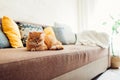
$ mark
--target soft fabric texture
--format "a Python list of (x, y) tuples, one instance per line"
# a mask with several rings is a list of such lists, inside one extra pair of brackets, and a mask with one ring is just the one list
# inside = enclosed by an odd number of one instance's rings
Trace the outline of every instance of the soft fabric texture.
[(91, 31), (83, 31), (82, 33), (78, 33), (77, 35), (77, 39), (78, 39), (76, 44), (79, 44), (93, 46), (99, 46), (103, 48), (108, 48), (109, 46), (110, 38), (109, 40), (109, 35), (105, 33), (101, 32)]
[(41, 31), (39, 32), (43, 31), (42, 26), (33, 24), (23, 23), (19, 23), (18, 26), (19, 24), (19, 28), (21, 35), (21, 39), (24, 46), (26, 46), (26, 42), (29, 32), (38, 31), (38, 32)]
[(76, 40), (75, 34), (74, 34), (69, 26), (63, 24), (55, 23), (55, 24), (53, 28), (54, 31), (57, 39), (63, 43), (61, 44), (75, 44)]
[(56, 37), (52, 28), (53, 27), (47, 27), (44, 29), (45, 35), (45, 42), (48, 48), (48, 49), (53, 50), (59, 50), (63, 49), (62, 43), (56, 39)]
[[(104, 57), (108, 57), (109, 55), (108, 49), (102, 49), (99, 47), (82, 46), (76, 45), (65, 45), (64, 48), (64, 50), (54, 51), (48, 51), (50, 50), (44, 51), (38, 51), (34, 52), (26, 51), (25, 48), (11, 49), (1, 49), (0, 52), (0, 80), (54, 80), (53, 78), (57, 77), (61, 75), (63, 75), (70, 72), (71, 73), (70, 71), (75, 70), (76, 70), (79, 68), (84, 69), (81, 67), (83, 67), (89, 64), (94, 63), (94, 62), (99, 60), (100, 58), (100, 62), (102, 61), (106, 61), (101, 63), (106, 63), (102, 66), (106, 66), (110, 63), (108, 63), (108, 59), (103, 60)], [(102, 68), (98, 67), (98, 68), (95, 67), (94, 71), (92, 72), (96, 72), (95, 70), (99, 69), (103, 69), (99, 72), (100, 74), (102, 70), (104, 71), (107, 67)], [(60, 80), (70, 80), (68, 79), (57, 79)], [(88, 69), (88, 66), (85, 71), (85, 73)], [(91, 71), (92, 70), (88, 71), (91, 75)], [(98, 66), (101, 66), (101, 64), (98, 64)], [(72, 80), (77, 80), (75, 79), (69, 79)], [(92, 80), (90, 79), (84, 79), (87, 80)], [(68, 76), (71, 78), (71, 75)], [(78, 79), (81, 80), (85, 80), (83, 79)], [(84, 72), (84, 76), (86, 75)], [(94, 66), (96, 65), (91, 65)], [(94, 76), (96, 76), (95, 74)]]
[(45, 36), (44, 32), (30, 32), (26, 42), (26, 47), (28, 51), (36, 51), (47, 50), (48, 49), (47, 46), (44, 41), (45, 37)]
[(23, 47), (23, 44), (22, 43), (20, 34), (19, 29), (16, 23), (10, 18), (6, 16), (3, 16), (2, 21), (2, 25), (3, 31), (6, 35), (8, 38), (10, 43), (13, 48)]
[(10, 44), (6, 36), (3, 32), (0, 24), (0, 48), (5, 48), (10, 47)]

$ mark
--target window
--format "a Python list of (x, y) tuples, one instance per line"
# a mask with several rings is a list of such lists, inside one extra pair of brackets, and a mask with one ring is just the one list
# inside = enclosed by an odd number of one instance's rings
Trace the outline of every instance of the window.
[[(79, 9), (79, 13), (81, 14), (79, 18), (83, 18), (79, 21), (83, 21), (79, 23), (83, 23), (82, 24), (81, 26), (85, 26), (84, 27), (86, 30), (89, 29), (103, 31), (109, 32), (111, 30), (111, 26), (113, 22), (111, 18), (111, 16), (115, 18), (116, 19), (120, 19), (120, 0), (80, 0), (82, 1), (78, 3), (80, 3), (79, 6), (80, 6)], [(109, 23), (105, 26), (103, 26), (104, 21), (105, 22)]]
[[(114, 24), (115, 20), (116, 20), (120, 19), (120, 0), (80, 0), (79, 9), (79, 18), (80, 18), (79, 20), (80, 24), (79, 22), (80, 29), (85, 30), (94, 30), (102, 32), (107, 32), (105, 33), (111, 34), (112, 30), (112, 25)], [(120, 44), (120, 39), (119, 37), (118, 41), (114, 41), (117, 42), (113, 45), (117, 46), (114, 48), (116, 49), (120, 48), (120, 46), (117, 44)], [(114, 19), (114, 20), (112, 19), (113, 17)]]

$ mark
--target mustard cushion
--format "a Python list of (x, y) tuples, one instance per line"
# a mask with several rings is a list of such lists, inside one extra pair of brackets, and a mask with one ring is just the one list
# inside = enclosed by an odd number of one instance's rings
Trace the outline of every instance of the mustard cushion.
[(53, 27), (47, 27), (44, 29), (45, 35), (45, 42), (48, 48), (48, 49), (53, 50), (61, 50), (65, 47), (63, 47), (61, 42), (57, 40), (54, 32), (52, 28)]
[(12, 47), (14, 48), (23, 47), (23, 44), (22, 43), (20, 34), (19, 29), (16, 23), (10, 18), (6, 16), (3, 16), (2, 21), (2, 25), (3, 31), (7, 36)]
[(53, 44), (54, 44), (59, 40), (57, 40), (53, 30), (52, 27), (47, 27), (44, 29), (45, 37), (45, 43), (47, 44), (48, 48), (51, 48)]
[(46, 27), (44, 30), (45, 34), (49, 36), (53, 36), (51, 37), (56, 38), (55, 34), (52, 28), (53, 27)]

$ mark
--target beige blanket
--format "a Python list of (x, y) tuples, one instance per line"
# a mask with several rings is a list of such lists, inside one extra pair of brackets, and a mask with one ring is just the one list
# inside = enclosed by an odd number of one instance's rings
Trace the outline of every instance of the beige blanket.
[(109, 35), (105, 33), (101, 32), (91, 31), (84, 31), (82, 32), (77, 34), (77, 43), (75, 44), (79, 44), (93, 46), (99, 46), (103, 48), (108, 48), (110, 40), (109, 39)]

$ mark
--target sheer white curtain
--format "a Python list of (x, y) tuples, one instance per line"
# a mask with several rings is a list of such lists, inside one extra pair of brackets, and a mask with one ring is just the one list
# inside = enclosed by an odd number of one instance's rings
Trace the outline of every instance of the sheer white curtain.
[(95, 0), (78, 0), (79, 2), (79, 7), (78, 5), (79, 9), (78, 7), (79, 11), (78, 9), (79, 17), (79, 21), (78, 24), (79, 22), (78, 32), (88, 29), (88, 25), (90, 17), (93, 13), (94, 12)]
[[(115, 21), (119, 19), (120, 21), (120, 0), (79, 0), (79, 25), (78, 32), (85, 30), (93, 30), (103, 32), (107, 32), (105, 33), (111, 34), (112, 30), (112, 26), (115, 22)], [(116, 39), (115, 37), (114, 45), (115, 50), (119, 50), (120, 53), (120, 37), (117, 37)], [(120, 33), (120, 29), (119, 32)], [(120, 36), (120, 34), (118, 35)], [(115, 20), (112, 20), (113, 19)]]
[[(120, 0), (79, 0), (79, 31), (87, 30), (91, 30), (92, 28), (92, 30), (101, 31), (105, 32), (110, 33), (112, 24), (113, 24), (113, 19), (112, 21), (111, 16), (115, 18), (116, 19), (120, 19)], [(102, 24), (104, 23), (107, 22), (107, 24), (105, 25)]]

